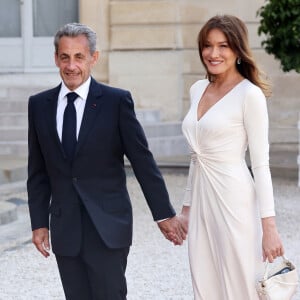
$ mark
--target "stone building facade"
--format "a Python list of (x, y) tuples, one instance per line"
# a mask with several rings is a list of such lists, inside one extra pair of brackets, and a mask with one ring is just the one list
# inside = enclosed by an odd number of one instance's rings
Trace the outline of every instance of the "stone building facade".
[(95, 71), (95, 76), (99, 79), (110, 84), (131, 90), (138, 108), (152, 108), (160, 110), (163, 120), (181, 120), (186, 112), (189, 105), (189, 86), (198, 79), (204, 77), (204, 70), (200, 62), (197, 49), (196, 37), (202, 24), (210, 17), (217, 14), (234, 14), (246, 22), (249, 32), (250, 45), (258, 63), (270, 78), (273, 85), (273, 97), (269, 100), (270, 126), (270, 136), (271, 146), (279, 151), (291, 151), (296, 153), (298, 140), (297, 124), (300, 107), (299, 97), (300, 93), (299, 74), (292, 72), (286, 74), (281, 71), (278, 63), (260, 47), (262, 38), (258, 36), (257, 31), (259, 21), (256, 15), (257, 10), (264, 4), (264, 0), (230, 0), (226, 1), (216, 0), (125, 0), (81, 0), (80, 5), (80, 21), (89, 25), (96, 29), (99, 37), (100, 61)]

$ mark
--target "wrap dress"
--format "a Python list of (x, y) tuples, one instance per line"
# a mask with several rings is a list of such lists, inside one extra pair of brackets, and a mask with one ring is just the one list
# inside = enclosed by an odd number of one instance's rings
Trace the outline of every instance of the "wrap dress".
[[(258, 300), (255, 288), (256, 281), (263, 271), (262, 252), (262, 239), (261, 218), (275, 216), (272, 184), (269, 166), (268, 119), (266, 100), (260, 88), (255, 85), (245, 78), (226, 94), (205, 113), (201, 118), (197, 121), (197, 109), (202, 96), (209, 83), (209, 80), (200, 80), (193, 84), (190, 90), (191, 106), (182, 124), (183, 132), (191, 149), (191, 159), (187, 185), (184, 197), (184, 205), (190, 206), (189, 229), (188, 239), (189, 259), (195, 300)], [(250, 174), (245, 158), (245, 152), (249, 146), (251, 165), (254, 178)]]

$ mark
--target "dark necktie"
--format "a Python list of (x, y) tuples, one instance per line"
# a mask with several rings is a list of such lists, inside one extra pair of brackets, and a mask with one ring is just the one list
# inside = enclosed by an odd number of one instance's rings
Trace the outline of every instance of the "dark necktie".
[(74, 103), (75, 99), (79, 96), (74, 92), (71, 92), (67, 94), (67, 98), (68, 102), (64, 112), (63, 122), (62, 137), (62, 145), (64, 149), (66, 155), (69, 160), (72, 160), (74, 155), (75, 150), (77, 141), (76, 134), (76, 111)]

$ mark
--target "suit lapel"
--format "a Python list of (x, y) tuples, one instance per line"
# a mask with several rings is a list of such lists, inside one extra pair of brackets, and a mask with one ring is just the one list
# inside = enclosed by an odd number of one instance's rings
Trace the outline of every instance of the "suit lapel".
[(49, 114), (47, 114), (48, 118), (49, 130), (50, 134), (53, 138), (58, 147), (62, 153), (63, 156), (66, 157), (60, 140), (57, 131), (56, 117), (57, 113), (57, 107), (58, 97), (61, 86), (62, 85), (59, 85), (51, 91), (47, 99), (49, 106)]
[(100, 84), (99, 84), (92, 78), (88, 95), (85, 107), (82, 121), (79, 133), (77, 147), (76, 145), (75, 157), (78, 152), (88, 134), (89, 133), (98, 113), (99, 113), (102, 102), (101, 100), (102, 92)]

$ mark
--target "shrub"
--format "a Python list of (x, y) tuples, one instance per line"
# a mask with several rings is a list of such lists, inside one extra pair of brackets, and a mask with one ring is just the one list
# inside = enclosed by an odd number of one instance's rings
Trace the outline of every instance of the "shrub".
[(262, 47), (265, 48), (266, 52), (273, 55), (280, 61), (282, 70), (286, 72), (294, 70), (300, 74), (300, 0), (266, 0), (267, 3), (258, 10), (257, 15), (261, 17), (258, 32), (259, 36), (263, 34), (265, 39), (262, 42)]

